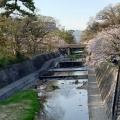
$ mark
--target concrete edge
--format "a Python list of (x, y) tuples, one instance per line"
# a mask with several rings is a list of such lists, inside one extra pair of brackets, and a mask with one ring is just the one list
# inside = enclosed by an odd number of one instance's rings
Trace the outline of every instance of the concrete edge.
[(89, 116), (89, 120), (110, 120), (107, 116), (105, 110), (106, 105), (105, 107), (103, 104), (103, 102), (101, 98), (99, 89), (97, 83), (95, 71), (94, 67), (88, 67), (88, 88), (87, 86), (88, 94), (88, 104)]

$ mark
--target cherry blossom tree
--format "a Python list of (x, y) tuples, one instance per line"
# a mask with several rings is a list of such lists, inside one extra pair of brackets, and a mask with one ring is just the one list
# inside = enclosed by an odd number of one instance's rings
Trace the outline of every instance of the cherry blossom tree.
[(112, 57), (116, 57), (116, 58), (120, 57), (120, 26), (117, 26), (113, 25), (115, 26), (110, 26), (107, 28), (98, 33), (95, 38), (89, 41), (87, 48), (88, 52), (90, 56), (88, 62), (89, 65), (98, 66), (102, 63), (104, 63), (110, 61), (111, 61)]

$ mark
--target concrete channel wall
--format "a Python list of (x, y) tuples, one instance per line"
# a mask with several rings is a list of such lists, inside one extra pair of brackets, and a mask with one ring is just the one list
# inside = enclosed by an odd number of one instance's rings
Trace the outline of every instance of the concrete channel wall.
[(8, 85), (28, 75), (40, 69), (46, 61), (59, 57), (59, 54), (57, 53), (50, 53), (48, 54), (43, 54), (32, 59), (28, 60), (24, 62), (19, 63), (11, 66), (9, 66), (0, 70), (0, 89), (6, 86), (7, 85)]
[(116, 84), (117, 79), (118, 71), (114, 66), (106, 64), (103, 65), (96, 70), (96, 78), (100, 92), (102, 101), (104, 106), (105, 106), (106, 109), (105, 109), (107, 117), (110, 119), (112, 119), (112, 108), (114, 95)]
[(7, 67), (0, 70), (0, 101), (2, 101), (10, 96), (16, 92), (22, 89), (33, 82), (35, 82), (36, 78), (37, 80), (39, 76), (40, 75), (45, 72), (45, 71), (53, 66), (54, 66), (55, 62), (55, 61), (60, 60), (60, 54), (56, 52), (55, 53), (43, 54), (32, 59), (28, 60), (24, 62), (23, 62)]

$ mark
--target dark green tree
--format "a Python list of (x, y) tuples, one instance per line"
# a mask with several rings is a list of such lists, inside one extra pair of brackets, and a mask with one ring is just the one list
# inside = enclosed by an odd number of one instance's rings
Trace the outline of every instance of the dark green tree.
[[(2, 14), (2, 15), (6, 15), (7, 17), (11, 15), (9, 14), (13, 14), (17, 13), (15, 14), (29, 15), (33, 13), (35, 9), (34, 3), (33, 0), (0, 0), (0, 8), (4, 8), (5, 10)], [(23, 7), (19, 5), (19, 3), (23, 3), (21, 4), (29, 10), (27, 11), (21, 8)]]

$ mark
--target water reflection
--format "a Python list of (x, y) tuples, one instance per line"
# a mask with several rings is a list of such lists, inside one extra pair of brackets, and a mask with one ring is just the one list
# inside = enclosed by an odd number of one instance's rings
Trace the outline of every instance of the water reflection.
[(51, 98), (52, 99), (48, 99), (46, 103), (44, 104), (44, 108), (42, 109), (40, 114), (41, 118), (41, 120), (62, 120), (65, 114), (65, 110), (59, 105), (59, 101), (53, 102), (55, 100)]
[(87, 90), (79, 89), (76, 88), (79, 87), (83, 85), (83, 81), (88, 81), (86, 80), (78, 80), (78, 84), (75, 84), (75, 80), (56, 80), (54, 83), (53, 81), (54, 85), (60, 86), (59, 87), (60, 89), (50, 92), (47, 93), (47, 98), (43, 108), (40, 112), (41, 120), (89, 120), (88, 113), (87, 96)]
[(83, 51), (73, 51), (72, 53), (76, 54), (83, 53), (85, 52)]

